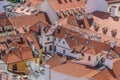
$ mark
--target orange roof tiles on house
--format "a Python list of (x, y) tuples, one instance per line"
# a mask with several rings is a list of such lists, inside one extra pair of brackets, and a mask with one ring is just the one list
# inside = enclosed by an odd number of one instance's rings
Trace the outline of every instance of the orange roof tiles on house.
[(86, 75), (94, 72), (95, 71), (97, 70), (95, 69), (89, 68), (85, 66), (73, 63), (68, 62), (64, 64), (63, 64), (52, 69), (54, 71), (58, 71), (56, 72), (62, 73), (68, 75), (70, 75), (76, 77), (82, 77), (86, 76)]
[(46, 22), (50, 23), (48, 18), (46, 14), (42, 12), (36, 15), (24, 15), (15, 17), (9, 18), (10, 21), (13, 25), (14, 29), (21, 27), (29, 27), (35, 24), (39, 21), (41, 21), (45, 23), (48, 23)]
[[(115, 18), (110, 16), (110, 14), (108, 13), (96, 11), (96, 13), (95, 11), (93, 15), (94, 23), (95, 21), (98, 25), (99, 23), (99, 28), (97, 32), (98, 33), (102, 34), (103, 35), (113, 37), (111, 34), (112, 29), (113, 30), (117, 30), (117, 32), (115, 38), (116, 38), (120, 39), (120, 32), (119, 34), (120, 30), (120, 27), (119, 29), (120, 26), (119, 27), (120, 24), (120, 19), (116, 17)], [(106, 26), (108, 30), (107, 30), (106, 34), (104, 34), (102, 29), (105, 28)], [(95, 32), (94, 29), (93, 25), (90, 30)]]
[(56, 55), (54, 56), (49, 60), (48, 60), (46, 64), (50, 65), (51, 68), (53, 68), (61, 65), (62, 56), (61, 58), (59, 55)]
[(7, 19), (6, 13), (0, 13), (0, 26), (2, 27), (7, 26), (11, 26), (12, 25), (8, 18)]
[(53, 34), (54, 36), (61, 39), (67, 37), (69, 35), (77, 34), (77, 32), (67, 29), (61, 26), (58, 26), (55, 30)]
[[(119, 79), (120, 75), (120, 67), (119, 69), (120, 64), (118, 63), (120, 63), (120, 59), (118, 59), (114, 61), (113, 65), (113, 69), (111, 70), (107, 69), (107, 68), (99, 73), (93, 76), (92, 78), (98, 80), (119, 80), (120, 78)], [(102, 76), (102, 77), (101, 78), (101, 76)]]
[(84, 7), (85, 5), (84, 0), (78, 0), (80, 1), (74, 0), (70, 0), (72, 1), (66, 0), (66, 2), (63, 0), (48, 0), (48, 2), (52, 8), (56, 11), (59, 10), (57, 11), (62, 10), (68, 10), (76, 8)]
[(36, 6), (38, 4), (42, 4), (44, 0), (26, 0), (25, 6), (26, 5), (31, 4), (29, 5), (33, 7)]
[(95, 55), (100, 53), (101, 51), (95, 48), (91, 48), (85, 51), (86, 54), (90, 54)]
[[(34, 31), (36, 32), (39, 33), (39, 30), (42, 29), (42, 28), (45, 29), (45, 32), (48, 32), (49, 27), (50, 28), (50, 25), (46, 23), (40, 21), (36, 22), (35, 24), (30, 27), (29, 28), (31, 31)], [(46, 28), (46, 29), (45, 28)]]
[(7, 51), (5, 56), (3, 57), (3, 61), (5, 61), (5, 63), (10, 64), (11, 63), (18, 62), (23, 60), (32, 59), (34, 56), (34, 52), (33, 54), (32, 50), (29, 45), (27, 40), (29, 36), (31, 38), (32, 42), (37, 50), (40, 49), (39, 45), (33, 33), (28, 33), (30, 34), (23, 34), (23, 40), (21, 43), (19, 36), (19, 35), (14, 36), (10, 36), (11, 41), (12, 40), (11, 44), (10, 42), (8, 46), (10, 46), (10, 47), (15, 49), (9, 50)]

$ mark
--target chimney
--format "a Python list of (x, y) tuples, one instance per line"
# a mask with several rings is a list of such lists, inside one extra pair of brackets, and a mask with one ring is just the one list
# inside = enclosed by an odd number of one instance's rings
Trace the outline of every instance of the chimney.
[(67, 59), (66, 55), (64, 54), (63, 53), (62, 60), (61, 64), (65, 64)]
[(33, 43), (32, 42), (31, 46), (33, 53), (35, 51), (35, 47)]
[(113, 51), (117, 42), (115, 41), (114, 41), (110, 43), (110, 52)]
[(45, 65), (45, 80), (50, 80), (50, 66), (49, 65)]
[(12, 42), (10, 38), (11, 37), (7, 35), (6, 39), (7, 37), (7, 43), (10, 44)]
[(23, 42), (23, 37), (22, 33), (19, 34), (20, 42)]

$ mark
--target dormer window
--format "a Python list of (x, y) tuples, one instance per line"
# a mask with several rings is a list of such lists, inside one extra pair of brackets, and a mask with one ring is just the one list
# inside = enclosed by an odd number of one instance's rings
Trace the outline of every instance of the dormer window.
[(97, 32), (99, 28), (99, 25), (94, 25), (94, 30)]
[(112, 36), (115, 37), (117, 33), (117, 30), (112, 30), (111, 33)]
[(71, 2), (72, 2), (72, 0), (68, 0)]
[(102, 28), (103, 35), (104, 34), (106, 34), (108, 30), (108, 29), (109, 28), (106, 27)]
[(58, 0), (58, 3), (61, 4), (62, 4), (62, 0)]
[(64, 0), (65, 3), (67, 3), (67, 0)]

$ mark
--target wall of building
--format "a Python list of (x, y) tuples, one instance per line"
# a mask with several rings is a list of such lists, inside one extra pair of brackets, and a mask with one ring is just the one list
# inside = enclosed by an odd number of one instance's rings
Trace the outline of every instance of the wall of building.
[(50, 76), (51, 74), (50, 79), (51, 80), (57, 80), (55, 79), (60, 80), (91, 80), (87, 78), (80, 78), (69, 75), (62, 73), (51, 70), (50, 73), (51, 71)]
[(104, 0), (87, 0), (87, 3), (85, 7), (87, 13), (91, 13), (97, 10), (98, 11), (108, 12), (107, 11), (107, 2)]
[(41, 5), (41, 10), (47, 13), (47, 14), (49, 18), (53, 25), (55, 22), (56, 20), (57, 22), (58, 18), (56, 14), (52, 8), (49, 4), (47, 0), (45, 0)]
[[(94, 66), (92, 67), (96, 66), (101, 59), (100, 54), (95, 55), (91, 55), (92, 54), (85, 53), (84, 55), (83, 62), (80, 63), (90, 66)], [(90, 60), (88, 60), (88, 57), (90, 56)], [(98, 56), (98, 60), (97, 58)]]
[[(56, 37), (56, 42), (58, 42), (60, 43), (55, 43), (56, 45), (56, 50), (57, 52), (62, 54), (66, 54), (68, 56), (76, 58), (79, 58), (79, 54), (72, 53), (72, 50), (65, 39), (64, 38), (60, 40), (60, 42), (59, 41), (58, 37), (57, 39)], [(64, 53), (64, 52), (65, 52), (66, 53)]]
[(13, 70), (13, 65), (15, 65), (16, 63), (17, 67), (17, 71), (24, 72), (26, 74), (28, 74), (28, 67), (26, 66), (26, 62), (29, 61), (30, 61), (32, 60), (27, 60), (27, 61), (23, 61), (15, 63), (9, 64), (8, 65), (8, 70)]
[(110, 12), (110, 8), (113, 6), (116, 6), (116, 13), (115, 11), (116, 16), (120, 17), (120, 3), (112, 3), (114, 4), (109, 4), (108, 7), (107, 12)]

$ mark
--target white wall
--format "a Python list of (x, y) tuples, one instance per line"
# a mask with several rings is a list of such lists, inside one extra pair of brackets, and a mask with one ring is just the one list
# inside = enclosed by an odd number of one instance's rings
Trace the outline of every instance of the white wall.
[(51, 75), (50, 80), (91, 80), (87, 78), (76, 77), (69, 75), (61, 73), (51, 70), (51, 74), (50, 72)]
[[(76, 58), (79, 58), (79, 54), (72, 53), (71, 54), (72, 50), (64, 38), (60, 40), (60, 41), (59, 43), (59, 38), (56, 38), (55, 45), (56, 43), (56, 52), (62, 53), (63, 55), (63, 50), (65, 50), (65, 54), (68, 56)], [(64, 41), (64, 45), (63, 43)], [(58, 42), (58, 43), (57, 44), (57, 42)]]
[(87, 3), (85, 7), (87, 13), (91, 13), (97, 10), (98, 11), (107, 12), (107, 2), (104, 0), (87, 0)]
[(110, 69), (112, 70), (113, 68), (113, 59), (105, 59), (104, 65), (105, 65)]
[(54, 23), (54, 22), (58, 20), (58, 19), (57, 15), (48, 3), (48, 1), (46, 0), (41, 4), (41, 11), (42, 11), (46, 12), (49, 18), (52, 23), (53, 25)]
[[(94, 66), (92, 67), (96, 66), (101, 59), (100, 54), (94, 55), (90, 55), (92, 54), (85, 53), (84, 56), (82, 64), (90, 66)], [(88, 59), (89, 55), (91, 58), (91, 60), (89, 62)], [(98, 56), (98, 60), (97, 62), (97, 58)]]

